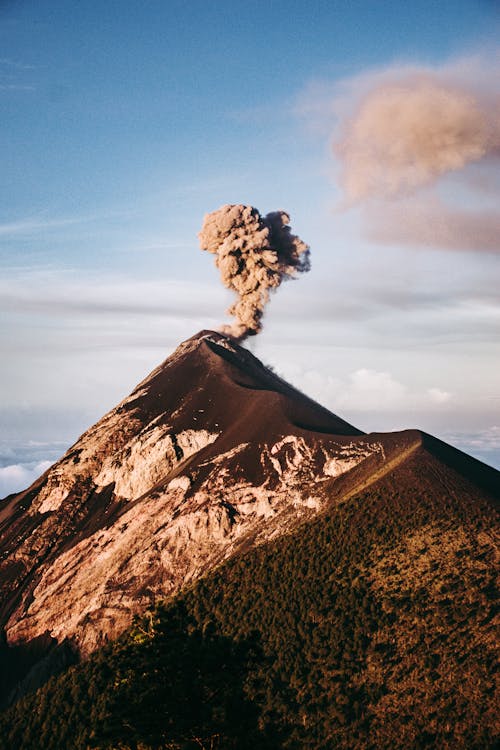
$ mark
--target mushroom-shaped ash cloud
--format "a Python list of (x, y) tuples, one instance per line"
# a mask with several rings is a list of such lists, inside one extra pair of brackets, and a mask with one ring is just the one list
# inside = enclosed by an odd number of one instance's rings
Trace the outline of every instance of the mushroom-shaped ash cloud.
[(237, 292), (238, 299), (227, 311), (237, 319), (232, 325), (223, 327), (222, 331), (241, 341), (248, 336), (257, 334), (262, 329), (262, 317), (271, 290), (278, 288), (283, 280), (296, 277), (300, 273), (308, 271), (310, 267), (309, 247), (297, 236), (291, 233), (289, 216), (283, 211), (278, 211), (262, 216), (256, 208), (248, 205), (232, 205), (228, 204), (205, 216), (199, 237), (201, 249), (214, 253), (224, 286)]

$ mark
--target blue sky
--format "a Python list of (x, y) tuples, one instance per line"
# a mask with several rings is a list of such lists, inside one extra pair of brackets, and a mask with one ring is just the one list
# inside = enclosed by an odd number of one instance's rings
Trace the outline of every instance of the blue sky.
[[(204, 214), (226, 203), (251, 203), (265, 213), (282, 207), (291, 213), (293, 229), (311, 245), (313, 266), (309, 276), (284, 286), (269, 305), (263, 334), (248, 344), (257, 355), (342, 416), (365, 430), (421, 427), (496, 465), (500, 465), (500, 398), (494, 373), (498, 363), (498, 254), (492, 251), (491, 233), (475, 241), (467, 234), (480, 223), (463, 217), (463, 208), (494, 213), (499, 191), (498, 165), (494, 158), (466, 166), (467, 181), (457, 173), (439, 179), (426, 201), (456, 201), (446, 219), (468, 239), (461, 248), (445, 227), (415, 242), (395, 214), (416, 215), (411, 197), (382, 211), (361, 205), (339, 211), (342, 191), (332, 140), (360, 86), (410, 68), (424, 69), (498, 91), (498, 4), (484, 0), (425, 2), (211, 2), (69, 2), (13, 0), (0, 4), (0, 74), (2, 175), (0, 209), (0, 340), (3, 364), (0, 374), (0, 495), (24, 484), (109, 408), (184, 338), (222, 322), (231, 297), (221, 286), (210, 257), (199, 252), (197, 238)], [(385, 224), (394, 228), (388, 240)]]

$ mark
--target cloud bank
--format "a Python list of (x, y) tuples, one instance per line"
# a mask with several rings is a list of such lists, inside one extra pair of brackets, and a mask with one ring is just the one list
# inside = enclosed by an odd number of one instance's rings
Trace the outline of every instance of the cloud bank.
[(295, 384), (329, 407), (335, 412), (361, 414), (368, 412), (378, 412), (404, 410), (416, 410), (431, 407), (442, 407), (453, 402), (453, 394), (438, 387), (433, 387), (418, 391), (413, 390), (395, 378), (390, 372), (377, 370), (370, 368), (359, 368), (349, 374), (348, 378), (336, 378), (316, 370), (298, 371), (292, 374)]

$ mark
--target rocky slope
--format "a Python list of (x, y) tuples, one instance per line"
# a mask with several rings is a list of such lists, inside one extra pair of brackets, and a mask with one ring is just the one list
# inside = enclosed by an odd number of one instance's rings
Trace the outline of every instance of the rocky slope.
[(221, 750), (436, 750), (494, 750), (499, 740), (497, 688), (498, 644), (496, 574), (498, 570), (498, 522), (491, 494), (478, 485), (477, 467), (461, 455), (457, 470), (454, 451), (425, 436), (371, 474), (365, 474), (349, 485), (349, 471), (336, 480), (345, 488), (321, 513), (312, 515), (293, 531), (232, 556), (142, 618), (121, 636), (0, 714), (0, 750), (78, 750), (119, 748), (152, 750), (209, 748)]
[(465, 474), (467, 482), (492, 499), (498, 491), (498, 473), (417, 431), (366, 435), (293, 389), (227, 336), (205, 330), (184, 343), (122, 402), (82, 436), (69, 451), (27, 490), (0, 502), (0, 547), (1, 621), (9, 647), (68, 642), (83, 656), (120, 634), (131, 622), (134, 615), (181, 589), (232, 556), (290, 532), (331, 505), (344, 501), (402, 467), (415, 456), (431, 455), (455, 477)]

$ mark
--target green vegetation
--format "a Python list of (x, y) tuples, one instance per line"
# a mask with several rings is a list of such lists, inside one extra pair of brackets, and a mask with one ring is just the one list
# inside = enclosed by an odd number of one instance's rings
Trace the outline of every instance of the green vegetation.
[(445, 491), (438, 497), (421, 482), (422, 491), (399, 493), (388, 480), (385, 488), (365, 493), (302, 527), (300, 531), (228, 562), (177, 598), (139, 620), (122, 638), (17, 703), (0, 717), (0, 748), (7, 750), (121, 749), (270, 748), (329, 750), (336, 748), (476, 750), (495, 747), (494, 676), (495, 665), (493, 548), (489, 534), (494, 511), (465, 492), (458, 497)]

